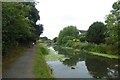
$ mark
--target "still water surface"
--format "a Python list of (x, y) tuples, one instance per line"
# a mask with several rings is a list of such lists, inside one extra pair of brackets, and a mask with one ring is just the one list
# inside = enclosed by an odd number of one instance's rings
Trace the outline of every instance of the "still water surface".
[(111, 59), (97, 56), (88, 54), (89, 53), (85, 53), (81, 51), (76, 51), (72, 49), (66, 48), (56, 47), (58, 48), (54, 47), (49, 47), (49, 50), (52, 52), (49, 54), (56, 54), (61, 55), (61, 54), (65, 56), (64, 59), (51, 60), (47, 60), (48, 65), (49, 65), (52, 70), (52, 72), (55, 78), (101, 78), (99, 79), (104, 78), (117, 78), (119, 77), (118, 70), (119, 70), (118, 67), (118, 60)]

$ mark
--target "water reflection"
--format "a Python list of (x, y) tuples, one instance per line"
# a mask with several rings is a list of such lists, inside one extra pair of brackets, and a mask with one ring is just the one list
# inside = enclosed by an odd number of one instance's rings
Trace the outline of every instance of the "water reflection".
[[(76, 51), (72, 49), (68, 48), (64, 48), (56, 46), (52, 48), (54, 48), (54, 50), (58, 51), (58, 54), (63, 54), (68, 58), (63, 61), (59, 61), (64, 65), (66, 65), (66, 66), (71, 68), (72, 69), (76, 69), (76, 66), (79, 67), (82, 65), (77, 63), (79, 63), (83, 61), (85, 62), (85, 66), (84, 67), (86, 66), (88, 73), (89, 74), (93, 76), (95, 78), (115, 78), (119, 77), (118, 70), (120, 70), (119, 68), (118, 61), (119, 60), (107, 59), (109, 58), (100, 57), (88, 54), (89, 53), (85, 53), (81, 51)], [(84, 72), (86, 71), (82, 70), (84, 74)], [(76, 74), (77, 72), (76, 70), (76, 73), (74, 73), (74, 75)]]
[(98, 78), (107, 78), (105, 77), (110, 78), (117, 78), (119, 76), (118, 73), (118, 66), (115, 65), (118, 65), (118, 62), (113, 60), (106, 60), (108, 59), (104, 60), (106, 59), (103, 60), (99, 58), (100, 59), (96, 58), (92, 58), (88, 57), (85, 62), (86, 62), (86, 64), (87, 68), (91, 75), (92, 73), (93, 77)]

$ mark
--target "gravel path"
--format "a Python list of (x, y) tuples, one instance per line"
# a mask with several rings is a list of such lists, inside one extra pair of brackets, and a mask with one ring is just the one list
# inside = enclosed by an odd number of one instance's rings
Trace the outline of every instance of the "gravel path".
[(24, 55), (18, 59), (15, 63), (13, 63), (9, 69), (3, 74), (3, 78), (34, 78), (33, 72), (33, 68), (32, 70), (33, 66), (34, 54), (35, 47), (31, 47), (33, 48), (28, 49), (28, 51), (24, 53), (26, 54)]

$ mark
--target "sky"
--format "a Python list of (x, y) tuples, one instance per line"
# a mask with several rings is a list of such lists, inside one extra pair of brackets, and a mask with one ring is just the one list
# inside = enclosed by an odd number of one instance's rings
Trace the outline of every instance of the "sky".
[(52, 38), (57, 37), (60, 31), (61, 30), (65, 27), (69, 26), (70, 25), (76, 26), (78, 28), (76, 29), (83, 30), (88, 30), (90, 25), (94, 22), (99, 21), (104, 22), (105, 20), (105, 16), (110, 13), (110, 10), (112, 10), (112, 4), (118, 0), (35, 0), (39, 2), (38, 4), (37, 2), (36, 8), (38, 9), (40, 17), (40, 21), (37, 22), (38, 25), (39, 23), (44, 25), (44, 30), (42, 35), (40, 36), (42, 37), (46, 36), (47, 37), (50, 39), (54, 39)]

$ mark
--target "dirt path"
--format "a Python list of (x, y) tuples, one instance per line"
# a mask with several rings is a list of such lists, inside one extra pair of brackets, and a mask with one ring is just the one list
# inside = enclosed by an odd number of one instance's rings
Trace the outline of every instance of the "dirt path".
[(3, 78), (34, 78), (33, 71), (32, 67), (33, 69), (33, 65), (34, 53), (35, 47), (31, 47), (33, 48), (28, 49), (28, 51), (24, 53), (26, 54), (24, 55), (18, 59), (15, 63), (13, 63), (9, 69), (3, 74)]

